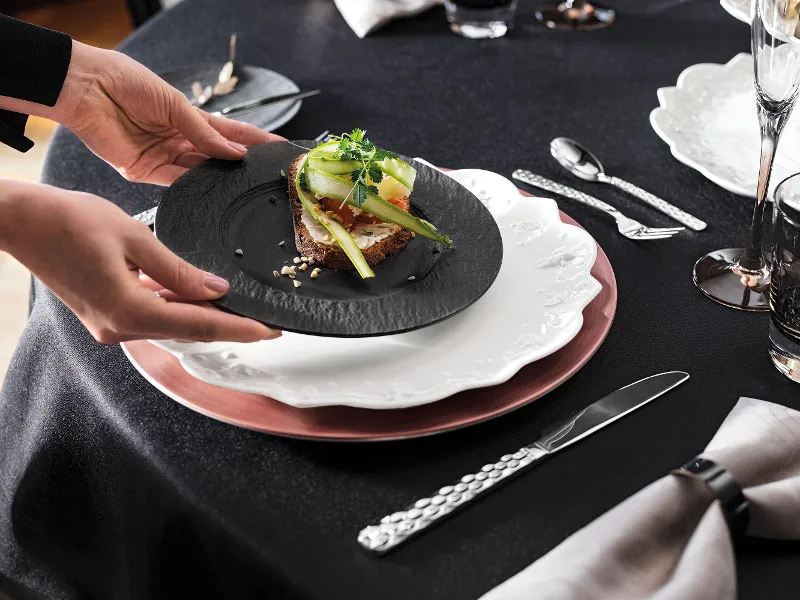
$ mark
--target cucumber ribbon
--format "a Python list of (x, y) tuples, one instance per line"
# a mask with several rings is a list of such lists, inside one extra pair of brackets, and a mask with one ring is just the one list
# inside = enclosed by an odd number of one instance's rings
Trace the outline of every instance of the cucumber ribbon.
[(449, 247), (453, 246), (452, 241), (445, 235), (440, 234), (432, 224), (416, 217), (372, 193), (367, 193), (364, 201), (359, 205), (355, 200), (352, 193), (353, 185), (344, 179), (325, 171), (313, 168), (309, 165), (305, 169), (305, 175), (308, 187), (312, 193), (322, 196), (346, 202), (352, 206), (359, 208), (384, 221), (393, 223)]
[(294, 184), (298, 197), (305, 208), (318, 222), (324, 226), (338, 243), (355, 267), (362, 279), (374, 277), (375, 274), (367, 262), (363, 254), (349, 231), (338, 222), (328, 217), (322, 210), (318, 202), (301, 187), (301, 178), (305, 170), (308, 157), (304, 157), (298, 167)]

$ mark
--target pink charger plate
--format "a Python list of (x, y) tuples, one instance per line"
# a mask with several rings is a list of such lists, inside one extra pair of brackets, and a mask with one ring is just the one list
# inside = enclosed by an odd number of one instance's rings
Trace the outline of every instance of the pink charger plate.
[[(282, 436), (310, 439), (341, 441), (374, 441), (404, 439), (441, 433), (475, 424), (507, 413), (541, 397), (564, 382), (582, 367), (601, 345), (611, 327), (617, 304), (617, 285), (612, 267), (604, 251), (598, 246), (597, 258), (591, 273), (602, 285), (602, 292), (583, 310), (584, 324), (577, 336), (562, 349), (550, 356), (526, 366), (506, 383), (496, 386), (465, 391), (437, 402), (417, 407), (392, 410), (371, 410), (340, 406), (299, 409), (262, 395), (233, 391), (204, 382), (188, 374), (174, 356), (145, 341), (126, 342), (121, 346), (136, 369), (153, 385), (172, 399), (203, 415), (237, 426)], [(560, 212), (562, 222), (580, 226), (572, 217)]]

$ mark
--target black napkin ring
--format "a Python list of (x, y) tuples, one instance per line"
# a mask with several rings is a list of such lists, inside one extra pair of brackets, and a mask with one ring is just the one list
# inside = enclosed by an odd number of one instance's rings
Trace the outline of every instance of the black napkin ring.
[(713, 461), (702, 457), (697, 457), (678, 469), (671, 470), (672, 474), (702, 481), (707, 486), (720, 502), (729, 528), (733, 535), (743, 533), (746, 529), (749, 522), (749, 503), (744, 495), (740, 486), (731, 473)]

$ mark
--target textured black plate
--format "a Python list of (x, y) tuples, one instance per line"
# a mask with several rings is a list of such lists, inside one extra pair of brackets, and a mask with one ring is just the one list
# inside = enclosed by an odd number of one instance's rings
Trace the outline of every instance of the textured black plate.
[(275, 278), (272, 273), (297, 256), (288, 196), (288, 181), (281, 176), (281, 170), (288, 174), (292, 161), (314, 142), (302, 141), (293, 143), (272, 143), (251, 148), (243, 162), (210, 160), (184, 174), (163, 195), (156, 217), (156, 235), (173, 251), (196, 266), (226, 278), (231, 284), (230, 292), (216, 303), (219, 307), (286, 331), (328, 336), (353, 337), (394, 334), (430, 325), (470, 306), (488, 290), (500, 270), (503, 252), (500, 231), (490, 213), (471, 192), (435, 169), (415, 164), (418, 174), (411, 200), (413, 212), (433, 223), (453, 240), (455, 249), (449, 250), (417, 234), (405, 249), (375, 266), (376, 278), (362, 280), (356, 271), (336, 271), (325, 268), (317, 279), (310, 279), (310, 271), (297, 273), (302, 286), (296, 289), (288, 277)]

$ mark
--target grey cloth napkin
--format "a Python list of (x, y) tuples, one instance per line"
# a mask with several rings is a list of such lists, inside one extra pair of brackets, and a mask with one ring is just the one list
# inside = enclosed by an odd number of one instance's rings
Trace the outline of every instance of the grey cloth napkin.
[(442, 4), (444, 0), (335, 0), (335, 4), (348, 24), (359, 37), (363, 38), (369, 33), (391, 21), (398, 18), (411, 16), (422, 12), (434, 6)]
[[(549, 553), (507, 581), (483, 596), (483, 600), (580, 599), (728, 600), (737, 597), (734, 553), (728, 528), (719, 503), (701, 482), (669, 475), (648, 486), (567, 539)], [(728, 470), (738, 481), (750, 503), (750, 520), (746, 534), (765, 538), (800, 539), (800, 413), (782, 406), (750, 398), (741, 397), (701, 456), (712, 460)]]

